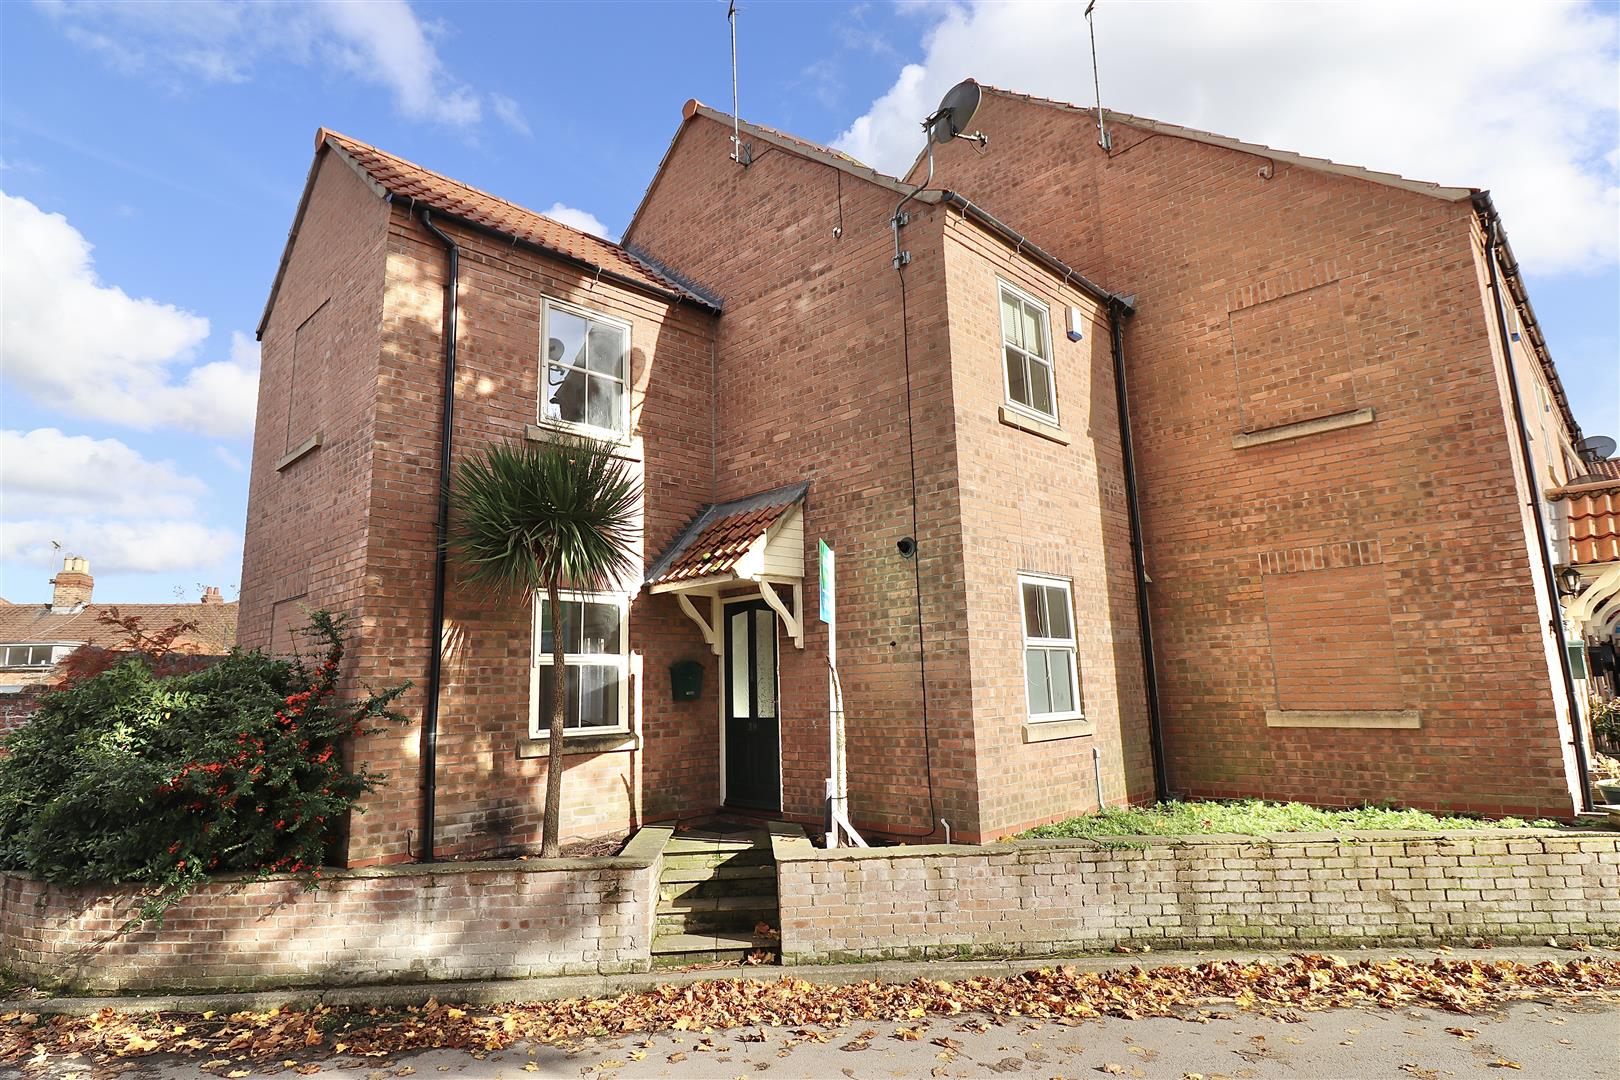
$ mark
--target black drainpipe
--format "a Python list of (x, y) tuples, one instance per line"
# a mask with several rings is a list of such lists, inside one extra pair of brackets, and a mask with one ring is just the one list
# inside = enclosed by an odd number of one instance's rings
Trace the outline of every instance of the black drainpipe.
[(1149, 730), (1154, 772), (1155, 798), (1162, 803), (1169, 799), (1149, 604), (1143, 536), (1135, 470), (1124, 358), (1122, 316), (1124, 305), (1116, 299), (1108, 304), (1113, 364), (1122, 451), (1122, 462), (1129, 513), (1135, 589), (1138, 610), (1144, 681), (1149, 713)]
[(1529, 436), (1524, 417), (1497, 268), (1497, 247), (1499, 240), (1499, 221), (1493, 209), (1486, 209), (1487, 238), (1485, 255), (1503, 359), (1506, 364), (1508, 383), (1535, 528), (1536, 544), (1552, 610), (1550, 623), (1556, 637), (1559, 664), (1567, 700), (1578, 779), (1580, 808), (1583, 812), (1592, 810), (1589, 771), (1578, 701), (1564, 636), (1556, 577), (1547, 542), (1547, 536)]
[(422, 806), (420, 862), (435, 861), (436, 767), (440, 690), (442, 679), (443, 640), (447, 566), (447, 541), (449, 520), (457, 330), (459, 245), (433, 223), (430, 209), (422, 209), (421, 223), (443, 243), (447, 253), (447, 273), (445, 290), (443, 344), (445, 370), (443, 378), (441, 409), (441, 441), (439, 467), (434, 580), (432, 599), (430, 652), (420, 753)]

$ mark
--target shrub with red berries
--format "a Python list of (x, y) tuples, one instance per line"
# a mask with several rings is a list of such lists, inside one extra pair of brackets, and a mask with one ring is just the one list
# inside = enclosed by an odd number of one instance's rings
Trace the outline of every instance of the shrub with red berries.
[(346, 741), (402, 718), (391, 705), (406, 688), (339, 690), (344, 638), (342, 619), (318, 610), (305, 633), (316, 647), (310, 655), (284, 659), (239, 650), (205, 670), (162, 677), (138, 657), (46, 695), (36, 716), (6, 739), (0, 763), (0, 865), (60, 883), (135, 882), (155, 886), (147, 914), (157, 914), (214, 872), (293, 873), (313, 885), (338, 830), (361, 795), (383, 783), (386, 776), (344, 763)]

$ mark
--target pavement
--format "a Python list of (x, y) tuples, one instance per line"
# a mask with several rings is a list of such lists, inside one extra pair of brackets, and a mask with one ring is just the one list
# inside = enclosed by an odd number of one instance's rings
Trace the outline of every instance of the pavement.
[[(433, 998), (442, 1003), (483, 1005), (611, 996), (647, 990), (657, 986), (720, 979), (782, 979), (790, 976), (815, 983), (839, 985), (870, 981), (904, 983), (920, 977), (949, 981), (985, 976), (1008, 976), (1043, 967), (1071, 966), (1081, 971), (1101, 971), (1132, 967), (1193, 966), (1214, 961), (1285, 961), (1292, 953), (1273, 950), (1174, 951), (1097, 954), (1066, 957), (957, 961), (895, 961), (863, 964), (742, 966), (726, 964), (628, 974), (563, 976), (526, 979), (365, 985), (232, 993), (195, 992), (108, 996), (43, 996), (29, 991), (7, 996), (16, 1006), (38, 1014), (90, 1015), (109, 1008), (123, 1013), (256, 1011), (350, 1005), (417, 1006)], [(1620, 956), (1620, 944), (1583, 950), (1555, 947), (1406, 947), (1341, 949), (1315, 948), (1298, 951), (1339, 955), (1353, 961), (1377, 961), (1400, 957), (1498, 960), (1532, 964), (1545, 961), (1564, 962), (1582, 955)]]
[[(587, 1040), (575, 1051), (523, 1044), (478, 1058), (461, 1051), (424, 1051), (362, 1061), (340, 1057), (322, 1061), (318, 1076), (335, 1080), (392, 1080), (396, 1077), (524, 1080), (531, 1076), (617, 1080), (757, 1077), (874, 1080), (917, 1077), (1139, 1078), (1143, 1080), (1244, 1080), (1397, 1078), (1403, 1080), (1522, 1078), (1573, 1080), (1615, 1076), (1620, 1055), (1620, 1007), (1611, 1004), (1576, 1007), (1519, 1001), (1489, 1013), (1466, 1016), (1421, 1009), (1390, 1011), (1338, 1009), (1279, 1018), (1205, 1010), (1195, 1019), (1094, 1020), (1069, 1026), (972, 1015), (904, 1024), (874, 1023), (802, 1037), (790, 1029), (763, 1028), (697, 1033), (667, 1032), (641, 1037)], [(244, 1075), (172, 1059), (144, 1059), (123, 1075), (131, 1080), (161, 1080)], [(83, 1062), (54, 1060), (32, 1076), (89, 1080), (91, 1068)], [(254, 1067), (248, 1075), (298, 1078), (295, 1063)]]
[[(410, 1052), (369, 1059), (323, 1055), (267, 1064), (231, 1064), (204, 1071), (196, 1059), (154, 1057), (123, 1061), (129, 1080), (316, 1075), (344, 1080), (392, 1080), (397, 1077), (518, 1078), (534, 1076), (622, 1080), (756, 1077), (870, 1080), (917, 1077), (1028, 1077), (1241, 1080), (1376, 1078), (1444, 1080), (1461, 1077), (1570, 1079), (1620, 1076), (1620, 1004), (1588, 998), (1576, 1004), (1516, 1000), (1469, 1016), (1429, 1009), (1334, 1009), (1316, 1012), (1251, 1013), (1217, 1005), (1193, 1009), (1180, 1018), (1098, 1019), (1066, 1024), (970, 1014), (902, 1022), (859, 1022), (839, 1029), (751, 1028), (584, 1039), (572, 1048), (523, 1043), (481, 1056), (454, 1049)], [(402, 987), (373, 987), (319, 992), (324, 1003), (408, 1004), (435, 996), (442, 1002), (501, 1002), (577, 995), (581, 979)], [(1036, 964), (1029, 961), (862, 965), (843, 968), (751, 968), (745, 975), (771, 979), (787, 974), (829, 981), (944, 979), (1027, 970)], [(1371, 949), (1339, 952), (1351, 959), (1481, 957), (1530, 963), (1573, 958), (1570, 950), (1506, 948), (1489, 950)], [(1283, 958), (1276, 953), (1151, 953), (1048, 961), (1090, 968), (1200, 963), (1214, 959)], [(188, 996), (180, 1000), (183, 1010), (263, 1008), (296, 1003), (294, 994)], [(72, 1003), (74, 1013), (109, 1004), (128, 1012), (138, 1005), (176, 1008), (174, 998), (60, 999), (28, 1002), (30, 1012)], [(729, 969), (615, 977), (612, 992), (739, 974)], [(53, 1059), (26, 1075), (57, 1080), (92, 1080), (90, 1062)]]

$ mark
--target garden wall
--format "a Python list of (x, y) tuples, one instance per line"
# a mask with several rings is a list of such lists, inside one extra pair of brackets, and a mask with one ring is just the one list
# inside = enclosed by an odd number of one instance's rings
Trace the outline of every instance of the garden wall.
[(620, 855), (610, 858), (453, 863), (329, 871), (316, 892), (283, 875), (260, 881), (218, 878), (170, 909), (161, 922), (121, 933), (141, 903), (137, 888), (55, 886), (13, 874), (0, 875), (0, 965), (24, 982), (73, 990), (223, 989), (647, 971), (661, 856), (670, 828), (650, 826), (639, 831)]
[(1620, 833), (1503, 830), (1482, 832), (1307, 835), (1116, 838), (1112, 846), (1085, 840), (1023, 840), (975, 848), (928, 846), (824, 851), (784, 831), (772, 837), (778, 866), (783, 963), (829, 963), (886, 958), (979, 955), (1039, 956), (1110, 949), (1116, 946), (1285, 948), (1355, 944), (1419, 944), (1481, 940), (1542, 943), (1548, 938), (1620, 936)]

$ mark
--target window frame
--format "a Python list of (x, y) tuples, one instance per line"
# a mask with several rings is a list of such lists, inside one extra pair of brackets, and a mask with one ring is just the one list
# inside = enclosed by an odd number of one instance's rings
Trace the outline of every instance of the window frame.
[[(1078, 629), (1074, 605), (1072, 579), (1044, 574), (1019, 572), (1016, 579), (1016, 585), (1021, 645), (1021, 674), (1026, 702), (1026, 720), (1032, 724), (1078, 720), (1085, 718), (1080, 689), (1078, 654)], [(1073, 709), (1059, 712), (1035, 713), (1030, 699), (1028, 661), (1031, 648), (1045, 651), (1066, 650), (1070, 657), (1069, 668)], [(1025, 604), (1025, 585), (1061, 589), (1068, 614), (1070, 635), (1067, 639), (1029, 637), (1028, 613)]]
[[(632, 597), (626, 592), (588, 592), (561, 590), (558, 597), (561, 603), (575, 602), (617, 606), (619, 610), (619, 634), (620, 650), (617, 654), (571, 653), (565, 655), (565, 667), (606, 666), (617, 667), (619, 676), (618, 719), (615, 725), (565, 728), (565, 738), (629, 733), (629, 680), (630, 664), (629, 617)], [(542, 696), (540, 681), (542, 667), (554, 667), (551, 651), (542, 649), (542, 617), (547, 598), (543, 591), (535, 591), (531, 615), (531, 664), (529, 706), (529, 738), (542, 740), (549, 739), (550, 717), (539, 716)], [(566, 696), (566, 680), (561, 690)]]
[[(1000, 346), (998, 356), (1002, 377), (1004, 402), (1006, 407), (1028, 417), (1060, 427), (1058, 395), (1056, 385), (1056, 343), (1052, 333), (1050, 305), (1015, 284), (998, 277), (996, 316)], [(1021, 302), (1029, 304), (1039, 309), (1050, 356), (1035, 358), (1047, 367), (1048, 391), (1052, 405), (1051, 413), (1047, 413), (1012, 398), (1010, 380), (1007, 369), (1006, 350), (1012, 348), (1027, 356), (1035, 356), (1026, 349), (1007, 340), (1006, 329), (1002, 324), (1002, 303), (1005, 294), (1010, 294)]]
[[(537, 389), (536, 417), (539, 425), (555, 430), (577, 433), (620, 445), (627, 445), (631, 443), (632, 391), (632, 327), (630, 321), (570, 302), (543, 295), (541, 301), (539, 340), (537, 353), (539, 379)], [(612, 326), (622, 331), (624, 338), (624, 373), (622, 378), (578, 368), (572, 364), (553, 361), (549, 358), (550, 325), (553, 310), (558, 310), (585, 320)], [(620, 382), (623, 390), (619, 419), (621, 429), (604, 428), (594, 425), (546, 416), (549, 371), (553, 366), (583, 372), (587, 379), (602, 378)]]
[[(56, 651), (64, 646), (53, 642), (25, 642), (0, 643), (0, 667), (16, 671), (48, 669), (55, 666), (59, 661)], [(29, 660), (19, 664), (10, 663), (10, 654), (13, 649), (29, 649)], [(46, 662), (40, 663), (33, 662), (31, 658), (35, 650), (46, 649)]]

